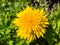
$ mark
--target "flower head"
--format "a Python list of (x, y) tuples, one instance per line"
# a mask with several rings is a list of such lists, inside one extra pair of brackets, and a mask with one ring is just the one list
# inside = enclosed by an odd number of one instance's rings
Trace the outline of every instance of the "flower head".
[(17, 31), (17, 36), (18, 36), (22, 39), (26, 39), (30, 41), (30, 42), (34, 40), (35, 39), (37, 38), (35, 37), (40, 38), (42, 36), (43, 38), (43, 33), (44, 35), (46, 31), (45, 27), (48, 26), (45, 24), (48, 24), (48, 18), (45, 16), (47, 16), (42, 8), (42, 10), (41, 10), (29, 7), (28, 5), (26, 8), (27, 9), (25, 9), (22, 11), (18, 13), (17, 14), (17, 18), (15, 18), (14, 23), (15, 25), (19, 27), (19, 29)]

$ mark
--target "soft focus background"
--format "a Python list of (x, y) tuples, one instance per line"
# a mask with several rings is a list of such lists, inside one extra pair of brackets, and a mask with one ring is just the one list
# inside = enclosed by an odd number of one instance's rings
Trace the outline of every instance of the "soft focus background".
[[(0, 0), (0, 45), (60, 45), (60, 0)], [(13, 21), (16, 16), (16, 12), (17, 13), (25, 8), (27, 5), (28, 5), (35, 8), (44, 8), (44, 9), (48, 15), (49, 19), (49, 25), (47, 29), (46, 34), (44, 36), (46, 37), (42, 38), (41, 36), (41, 38), (36, 40), (32, 42), (31, 42), (24, 40), (23, 40), (18, 37), (17, 38), (16, 31), (18, 28), (18, 26), (17, 28), (14, 24), (13, 26)], [(28, 13), (28, 12), (27, 11), (27, 13)]]

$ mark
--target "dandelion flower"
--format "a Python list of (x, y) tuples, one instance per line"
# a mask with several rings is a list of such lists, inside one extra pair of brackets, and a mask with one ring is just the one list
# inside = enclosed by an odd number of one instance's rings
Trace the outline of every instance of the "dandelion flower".
[(30, 41), (30, 42), (37, 38), (40, 38), (42, 36), (43, 38), (43, 33), (44, 35), (46, 31), (45, 26), (46, 28), (48, 23), (48, 19), (47, 16), (46, 18), (47, 14), (46, 15), (43, 9), (41, 9), (41, 10), (29, 7), (28, 5), (26, 8), (27, 9), (25, 9), (22, 11), (18, 13), (17, 14), (17, 18), (15, 18), (15, 20), (13, 22), (15, 25), (19, 27), (20, 28), (16, 31), (17, 33), (17, 37), (18, 35), (21, 39), (25, 39)]

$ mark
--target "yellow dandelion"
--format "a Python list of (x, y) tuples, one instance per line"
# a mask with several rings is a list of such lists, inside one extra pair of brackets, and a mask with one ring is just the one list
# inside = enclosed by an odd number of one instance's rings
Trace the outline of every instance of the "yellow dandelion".
[(42, 36), (43, 38), (43, 33), (44, 35), (46, 31), (45, 27), (48, 26), (45, 24), (48, 24), (48, 20), (47, 16), (46, 18), (47, 14), (46, 15), (43, 9), (41, 9), (41, 10), (29, 7), (29, 6), (25, 7), (27, 8), (22, 11), (18, 13), (17, 14), (17, 19), (16, 17), (13, 23), (20, 28), (15, 32), (17, 32), (17, 36), (18, 36), (22, 39), (26, 39), (30, 41), (30, 42), (34, 40), (35, 39), (37, 38), (35, 37), (40, 38)]

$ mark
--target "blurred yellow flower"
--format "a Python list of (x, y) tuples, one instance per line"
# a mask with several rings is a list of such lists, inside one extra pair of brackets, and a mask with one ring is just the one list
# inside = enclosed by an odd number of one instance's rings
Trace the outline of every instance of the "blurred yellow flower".
[(29, 7), (28, 5), (26, 8), (27, 9), (25, 9), (22, 11), (18, 13), (17, 14), (17, 18), (15, 18), (15, 20), (13, 22), (15, 25), (19, 27), (19, 29), (15, 32), (17, 32), (17, 36), (18, 36), (22, 39), (26, 39), (30, 41), (30, 42), (34, 40), (35, 39), (37, 38), (35, 37), (40, 38), (42, 35), (42, 38), (44, 33), (45, 35), (46, 29), (44, 28), (48, 26), (45, 24), (48, 24), (48, 20), (47, 16), (46, 18), (47, 14), (46, 15), (43, 9), (41, 9), (41, 10)]

